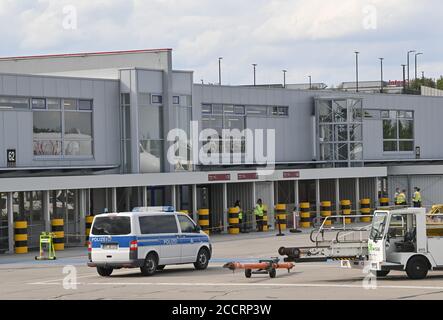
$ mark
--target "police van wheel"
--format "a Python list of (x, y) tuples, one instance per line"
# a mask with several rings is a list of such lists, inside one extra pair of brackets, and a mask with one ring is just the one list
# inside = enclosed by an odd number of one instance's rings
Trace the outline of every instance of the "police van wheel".
[(107, 267), (97, 267), (97, 271), (100, 276), (104, 277), (108, 277), (112, 274), (113, 270), (113, 268)]
[(199, 270), (203, 270), (207, 268), (209, 263), (210, 256), (209, 251), (205, 248), (201, 248), (198, 254), (196, 262), (194, 263), (195, 269)]
[(143, 267), (140, 267), (141, 273), (145, 276), (150, 276), (154, 275), (157, 269), (158, 265), (158, 260), (156, 255), (151, 253), (146, 257)]

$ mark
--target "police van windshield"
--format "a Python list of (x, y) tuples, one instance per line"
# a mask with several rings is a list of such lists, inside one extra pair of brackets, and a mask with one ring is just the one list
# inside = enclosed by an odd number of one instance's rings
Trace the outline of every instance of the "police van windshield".
[(114, 216), (108, 216), (106, 217), (97, 217), (93, 225), (92, 232), (93, 235), (127, 235), (131, 233), (130, 217)]

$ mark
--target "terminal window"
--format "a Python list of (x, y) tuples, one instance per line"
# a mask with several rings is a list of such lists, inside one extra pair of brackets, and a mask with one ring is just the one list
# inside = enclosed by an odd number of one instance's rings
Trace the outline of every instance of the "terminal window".
[(411, 111), (390, 111), (386, 110), (381, 112), (381, 116), (383, 120), (383, 152), (414, 152), (414, 113)]
[(65, 99), (33, 98), (31, 103), (33, 112), (33, 148), (34, 156), (39, 157), (53, 157), (57, 159), (63, 158), (84, 157), (91, 157), (93, 154), (93, 147), (92, 108), (93, 104), (93, 100)]

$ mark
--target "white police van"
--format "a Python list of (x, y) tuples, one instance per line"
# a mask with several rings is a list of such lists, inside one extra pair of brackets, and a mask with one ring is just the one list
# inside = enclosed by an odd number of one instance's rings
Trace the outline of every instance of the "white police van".
[(151, 207), (149, 208), (137, 208), (127, 213), (113, 213), (101, 214), (94, 217), (89, 238), (88, 251), (88, 266), (97, 268), (97, 272), (102, 276), (110, 276), (114, 269), (129, 268), (135, 268), (139, 267), (143, 275), (152, 276), (157, 270), (161, 270), (168, 265), (193, 263), (197, 271), (206, 269), (212, 254), (212, 247), (208, 236), (186, 214), (175, 212), (172, 207)]

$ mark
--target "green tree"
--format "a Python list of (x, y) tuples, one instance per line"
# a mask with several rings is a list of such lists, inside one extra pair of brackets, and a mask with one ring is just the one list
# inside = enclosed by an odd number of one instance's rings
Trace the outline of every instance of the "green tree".
[[(410, 84), (410, 89), (416, 91), (420, 91), (422, 85), (423, 86), (428, 86), (426, 87), (436, 88), (436, 82), (431, 78), (417, 78), (419, 79), (412, 80)], [(443, 76), (441, 79), (441, 84), (443, 87)]]
[(441, 77), (438, 79), (437, 78), (437, 83), (436, 85), (437, 89), (443, 90), (443, 76), (439, 76)]

